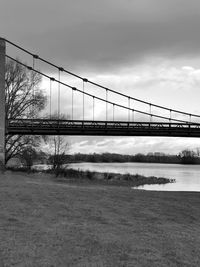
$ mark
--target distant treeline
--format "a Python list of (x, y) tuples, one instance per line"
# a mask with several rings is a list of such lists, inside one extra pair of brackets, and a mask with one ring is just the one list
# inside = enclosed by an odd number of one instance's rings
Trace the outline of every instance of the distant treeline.
[(168, 163), (179, 163), (179, 158), (175, 155), (159, 155), (149, 154), (145, 155), (140, 153), (133, 155), (125, 155), (113, 153), (109, 153), (95, 154), (97, 153), (89, 154), (82, 154), (78, 153), (73, 155), (68, 155), (68, 160), (72, 162), (101, 162), (105, 163), (120, 162), (120, 163), (127, 162), (155, 162), (159, 163), (163, 162)]
[(200, 159), (196, 154), (191, 151), (187, 150), (183, 151), (177, 155), (170, 155), (162, 153), (149, 153), (145, 155), (140, 153), (133, 155), (125, 155), (113, 153), (105, 153), (99, 154), (95, 153), (91, 154), (82, 154), (80, 153), (72, 155), (66, 155), (66, 162), (93, 162), (104, 163), (121, 162), (119, 163), (128, 162), (136, 162), (157, 163), (165, 163), (186, 164), (200, 164)]
[[(145, 154), (140, 153), (133, 155), (126, 155), (114, 153), (105, 153), (99, 154), (95, 153), (91, 154), (84, 154), (78, 153), (70, 155), (71, 154), (63, 154), (58, 156), (57, 160), (63, 164), (82, 162), (103, 163), (112, 163), (117, 162), (121, 163), (126, 162), (133, 162), (156, 163), (162, 163), (185, 164), (200, 164), (200, 150), (198, 149), (195, 151), (186, 149), (182, 151), (177, 155), (172, 155), (158, 152)], [(50, 155), (41, 151), (39, 152), (35, 152), (33, 160), (32, 160), (34, 164), (51, 164), (55, 159), (54, 155)], [(26, 158), (31, 159), (29, 153)], [(30, 166), (33, 164), (29, 164)]]

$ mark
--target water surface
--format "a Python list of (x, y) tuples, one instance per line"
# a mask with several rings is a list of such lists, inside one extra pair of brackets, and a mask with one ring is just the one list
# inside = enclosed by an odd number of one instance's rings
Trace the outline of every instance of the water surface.
[(69, 166), (76, 169), (88, 170), (102, 172), (110, 172), (123, 173), (138, 174), (147, 176), (166, 177), (164, 178), (176, 179), (176, 183), (173, 183), (161, 185), (149, 185), (139, 186), (138, 189), (152, 190), (171, 191), (196, 191), (200, 192), (200, 165), (191, 165), (169, 164), (147, 163), (74, 163)]

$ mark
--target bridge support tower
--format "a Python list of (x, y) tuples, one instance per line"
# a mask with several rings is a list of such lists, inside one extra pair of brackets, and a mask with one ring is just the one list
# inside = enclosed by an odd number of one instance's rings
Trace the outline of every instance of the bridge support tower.
[(0, 37), (0, 171), (3, 170), (4, 170), (5, 166), (5, 49), (6, 49), (5, 45), (5, 41), (4, 39)]

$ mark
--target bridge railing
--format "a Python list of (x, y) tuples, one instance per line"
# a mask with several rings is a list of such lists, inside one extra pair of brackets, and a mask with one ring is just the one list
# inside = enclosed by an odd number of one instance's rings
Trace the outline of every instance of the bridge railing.
[(40, 135), (103, 135), (110, 135), (117, 136), (121, 135), (128, 136), (181, 136), (200, 137), (200, 124), (196, 123), (171, 123), (163, 122), (165, 123), (145, 122), (128, 122), (120, 121), (116, 122), (110, 121), (93, 121), (71, 120), (53, 120), (43, 119), (18, 119), (14, 120), (7, 120), (7, 134), (17, 134)]

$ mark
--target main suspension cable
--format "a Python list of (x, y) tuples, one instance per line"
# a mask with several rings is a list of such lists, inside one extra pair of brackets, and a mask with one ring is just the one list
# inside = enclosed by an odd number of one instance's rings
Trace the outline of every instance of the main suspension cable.
[[(46, 74), (38, 70), (36, 70), (29, 66), (10, 56), (6, 55), (6, 57), (14, 61), (19, 64), (20, 64), (28, 69), (37, 73), (60, 84), (72, 89), (81, 93), (83, 93), (88, 96), (101, 101), (106, 102), (106, 100), (103, 98), (98, 97), (86, 92), (84, 92), (81, 90), (66, 83), (62, 82), (57, 79)], [(133, 111), (133, 109), (130, 108), (111, 101), (107, 101), (108, 104), (115, 105), (113, 106), (119, 107), (124, 109)], [(164, 119), (167, 120), (170, 118), (163, 116), (155, 114), (151, 114), (151, 116), (158, 118)], [(150, 115), (150, 113), (136, 109), (134, 109), (135, 112), (145, 115)], [(172, 119), (172, 120), (177, 122), (188, 123), (188, 121), (176, 119)]]
[(51, 108), (52, 109), (51, 105), (52, 93), (52, 83), (51, 79), (49, 79), (50, 83), (50, 101), (49, 99), (50, 103), (49, 107), (50, 109), (50, 120), (51, 118), (52, 112)]
[[(43, 62), (51, 66), (61, 70), (66, 73), (91, 84), (98, 87), (113, 93), (124, 97), (129, 98), (138, 102), (148, 105), (150, 104), (150, 102), (149, 102), (136, 98), (126, 95), (117, 91), (115, 91), (107, 87), (101, 85), (97, 83), (91, 81), (63, 68), (49, 61), (44, 59), (37, 55), (32, 53), (26, 49), (6, 39), (4, 39), (6, 42), (10, 44), (33, 57), (38, 59)], [(190, 113), (174, 109), (169, 109), (171, 108), (166, 107), (151, 103), (151, 105), (154, 107), (170, 111), (170, 110), (176, 113), (178, 113), (184, 115), (190, 115)], [(191, 114), (191, 116), (195, 117), (200, 118), (200, 115), (195, 114)], [(175, 120), (174, 118), (173, 120)]]

